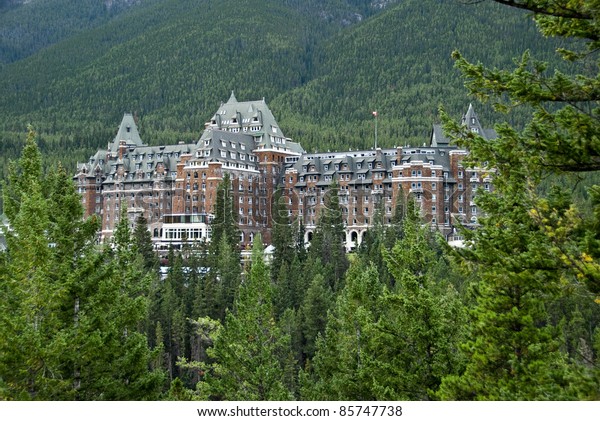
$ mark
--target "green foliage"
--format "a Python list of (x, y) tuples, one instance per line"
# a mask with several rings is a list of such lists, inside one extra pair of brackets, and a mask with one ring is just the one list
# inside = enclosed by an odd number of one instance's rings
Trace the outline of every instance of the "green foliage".
[(199, 389), (212, 399), (237, 400), (287, 400), (292, 398), (291, 391), (285, 386), (291, 382), (286, 380), (293, 372), (290, 368), (291, 359), (290, 336), (282, 333), (275, 321), (272, 300), (272, 288), (268, 268), (263, 259), (263, 245), (258, 235), (254, 243), (252, 253), (252, 264), (247, 277), (240, 287), (233, 312), (227, 311), (224, 327), (216, 332), (213, 347), (208, 350), (208, 355), (216, 361), (204, 379), (206, 383), (199, 385)]
[[(372, 263), (367, 265), (362, 258), (354, 261), (348, 272), (345, 285), (328, 316), (324, 336), (317, 340), (316, 355), (303, 375), (303, 397), (308, 399), (345, 400), (423, 400), (432, 398), (444, 376), (459, 372), (463, 362), (457, 350), (462, 337), (466, 313), (458, 294), (449, 281), (454, 270), (434, 244), (435, 238), (427, 227), (422, 227), (415, 208), (403, 221), (400, 238), (391, 250), (382, 248), (383, 257), (393, 281), (384, 284), (378, 275), (379, 269)], [(311, 288), (318, 282), (316, 277)]]
[(341, 289), (343, 285), (343, 279), (348, 266), (348, 261), (345, 248), (345, 235), (343, 218), (338, 196), (338, 186), (334, 183), (325, 194), (324, 209), (317, 222), (316, 228), (314, 232), (309, 251), (308, 264), (319, 261), (323, 266), (319, 270), (324, 276), (329, 285), (332, 290), (337, 291)]
[[(471, 56), (499, 65), (506, 64), (524, 44), (546, 56), (553, 49), (542, 43), (533, 26), (518, 14), (484, 3), (470, 8), (453, 1), (405, 0), (381, 10), (376, 2), (332, 0), (324, 1), (198, 1), (184, 0), (146, 1), (121, 13), (100, 13), (87, 23), (64, 24), (65, 15), (78, 22), (90, 9), (72, 0), (53, 0), (43, 11), (42, 25), (34, 13), (4, 14), (4, 18), (35, 29), (29, 32), (39, 40), (61, 41), (0, 68), (0, 158), (0, 168), (6, 171), (8, 159), (18, 156), (22, 127), (33, 121), (40, 132), (40, 147), (50, 163), (59, 159), (71, 170), (114, 136), (113, 128), (125, 111), (136, 112), (144, 140), (155, 145), (197, 140), (199, 129), (233, 88), (240, 99), (267, 98), (286, 134), (301, 142), (308, 151), (371, 147), (373, 143), (372, 109), (380, 111), (379, 137), (382, 147), (425, 141), (439, 103), (444, 102), (450, 110), (464, 110), (465, 103), (462, 80), (453, 69), (449, 54), (458, 44)], [(28, 54), (24, 37), (18, 37), (7, 50)], [(62, 14), (58, 3), (68, 4), (69, 15)], [(480, 114), (491, 122), (489, 110), (481, 109)], [(0, 28), (14, 28), (0, 17)], [(516, 114), (514, 120), (523, 121), (522, 114)]]
[(306, 400), (354, 400), (367, 401), (377, 399), (371, 388), (371, 380), (370, 365), (373, 358), (369, 351), (368, 345), (379, 313), (378, 299), (382, 291), (382, 286), (378, 284), (376, 272), (372, 266), (366, 268), (353, 263), (348, 272), (344, 287), (341, 291), (332, 310), (328, 315), (326, 328), (323, 336), (317, 339), (315, 356), (303, 377), (302, 390), (302, 398)]
[(147, 339), (140, 329), (146, 314), (146, 305), (144, 277), (140, 274), (141, 262), (128, 237), (128, 222), (123, 219), (116, 234), (115, 250), (96, 251), (94, 247), (98, 223), (95, 219), (83, 220), (83, 210), (70, 178), (61, 166), (50, 174), (47, 180), (42, 181), (41, 161), (34, 134), (31, 130), (19, 165), (13, 166), (4, 194), (9, 197), (8, 217), (12, 230), (7, 233), (8, 250), (0, 260), (0, 283), (4, 298), (0, 306), (0, 316), (2, 320), (0, 348), (0, 382), (4, 399), (156, 399), (164, 381), (162, 372), (148, 369), (152, 356), (146, 345)]
[(138, 252), (142, 255), (144, 262), (144, 266), (146, 270), (156, 270), (159, 264), (158, 257), (153, 249), (152, 239), (150, 231), (149, 231), (146, 218), (141, 214), (136, 220), (133, 235), (134, 242)]
[[(482, 280), (475, 288), (476, 305), (472, 312), (469, 337), (462, 349), (469, 360), (464, 373), (444, 379), (439, 395), (446, 399), (597, 399), (597, 370), (585, 366), (580, 358), (570, 358), (578, 347), (572, 343), (585, 337), (580, 328), (582, 315), (578, 306), (563, 308), (561, 320), (556, 320), (557, 309), (583, 281), (592, 292), (598, 293), (597, 219), (595, 215), (586, 216), (572, 202), (571, 197), (559, 188), (539, 189), (543, 178), (571, 173), (584, 173), (597, 170), (597, 69), (598, 62), (588, 53), (597, 49), (597, 1), (575, 2), (516, 1), (509, 4), (532, 11), (534, 18), (543, 35), (580, 38), (583, 42), (571, 44), (574, 51), (559, 49), (558, 53), (571, 62), (565, 71), (547, 72), (548, 64), (532, 60), (530, 52), (524, 53), (513, 72), (471, 63), (458, 52), (453, 53), (456, 65), (467, 79), (466, 86), (472, 94), (510, 116), (520, 107), (532, 111), (531, 118), (521, 131), (506, 123), (497, 126), (498, 138), (489, 142), (462, 127), (442, 112), (446, 127), (460, 146), (470, 149), (470, 165), (496, 170), (495, 191), (478, 195), (478, 204), (487, 216), (480, 219), (481, 228), (466, 234), (469, 246), (461, 253), (467, 265), (480, 274)], [(593, 209), (597, 207), (592, 186), (587, 207)], [(561, 335), (560, 323), (565, 324), (567, 334)]]
[[(225, 173), (222, 180), (217, 187), (215, 204), (213, 210), (214, 218), (211, 223), (212, 237), (217, 240), (210, 243), (210, 252), (213, 257), (219, 255), (221, 244), (227, 244), (228, 247), (237, 248), (240, 240), (240, 234), (237, 221), (237, 210), (233, 198), (231, 176), (229, 173)], [(224, 242), (220, 240), (224, 238)]]

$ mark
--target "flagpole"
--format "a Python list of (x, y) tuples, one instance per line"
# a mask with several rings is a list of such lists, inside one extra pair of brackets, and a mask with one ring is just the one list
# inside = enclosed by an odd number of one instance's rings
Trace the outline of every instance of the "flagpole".
[(375, 118), (375, 151), (377, 148), (377, 140), (378, 119), (378, 115), (377, 111), (373, 111), (373, 113), (372, 113)]

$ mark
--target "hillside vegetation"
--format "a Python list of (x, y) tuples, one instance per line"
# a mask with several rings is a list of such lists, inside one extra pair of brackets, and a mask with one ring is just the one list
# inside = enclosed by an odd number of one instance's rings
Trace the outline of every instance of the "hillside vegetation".
[[(537, 57), (548, 58), (556, 46), (537, 35), (534, 25), (521, 13), (501, 9), (489, 4), (465, 5), (453, 0), (374, 2), (363, 0), (297, 1), (167, 0), (145, 1), (111, 17), (105, 16), (58, 42), (0, 68), (0, 166), (4, 172), (6, 160), (16, 156), (27, 125), (32, 124), (39, 133), (40, 146), (47, 161), (61, 160), (69, 169), (111, 139), (123, 112), (136, 112), (144, 140), (154, 144), (197, 140), (205, 121), (233, 89), (240, 101), (265, 97), (287, 135), (302, 143), (306, 150), (370, 147), (373, 141), (372, 110), (379, 110), (381, 146), (425, 141), (440, 103), (456, 114), (463, 112), (469, 102), (457, 71), (453, 69), (449, 52), (458, 47), (469, 58), (505, 66), (527, 46)], [(49, 14), (48, 25), (64, 25), (63, 21)], [(479, 111), (490, 126), (495, 118), (485, 110)], [(2, 46), (3, 55), (10, 48)]]

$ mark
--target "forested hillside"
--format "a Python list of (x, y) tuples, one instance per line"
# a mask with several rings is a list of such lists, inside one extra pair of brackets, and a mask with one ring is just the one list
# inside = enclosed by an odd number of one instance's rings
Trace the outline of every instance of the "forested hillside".
[[(555, 47), (542, 39), (522, 13), (497, 9), (491, 4), (465, 5), (453, 0), (435, 1), (370, 2), (365, 0), (297, 1), (215, 1), (167, 0), (145, 1), (91, 28), (78, 30), (70, 36), (0, 69), (0, 164), (17, 155), (25, 126), (32, 123), (39, 133), (40, 146), (50, 161), (60, 159), (69, 169), (111, 138), (123, 112), (137, 113), (144, 141), (155, 144), (197, 139), (205, 121), (233, 89), (239, 99), (267, 98), (286, 133), (310, 150), (321, 150), (371, 146), (373, 130), (370, 111), (379, 109), (382, 146), (425, 141), (431, 124), (436, 120), (437, 106), (442, 102), (459, 115), (469, 105), (458, 74), (453, 68), (448, 54), (457, 46), (464, 46), (475, 57), (506, 65), (525, 46), (545, 57)], [(62, 25), (51, 13), (48, 25)], [(492, 117), (481, 109), (482, 116), (492, 125)], [(20, 48), (14, 41), (10, 48)]]
[(5, 64), (20, 60), (46, 47), (69, 37), (79, 32), (102, 25), (133, 5), (138, 5), (143, 1), (147, 3), (157, 0), (35, 0), (30, 1), (16, 0), (0, 1), (0, 68)]

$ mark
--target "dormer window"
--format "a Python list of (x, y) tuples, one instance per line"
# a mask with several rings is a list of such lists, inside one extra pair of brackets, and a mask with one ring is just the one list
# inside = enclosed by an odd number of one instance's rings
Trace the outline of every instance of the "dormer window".
[(129, 133), (131, 132), (131, 127), (130, 126), (126, 126), (126, 132)]

